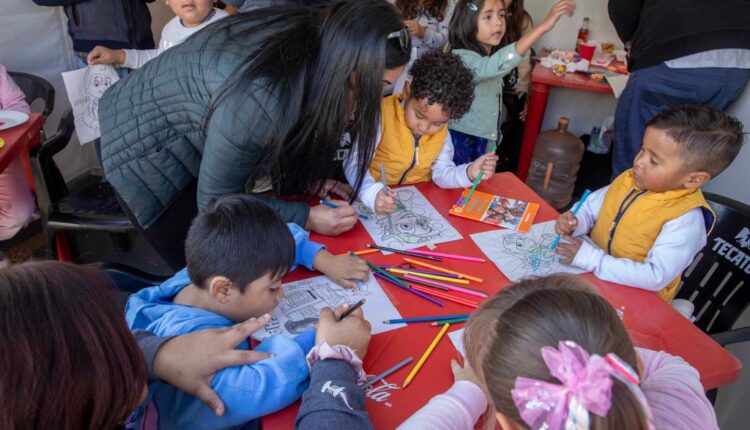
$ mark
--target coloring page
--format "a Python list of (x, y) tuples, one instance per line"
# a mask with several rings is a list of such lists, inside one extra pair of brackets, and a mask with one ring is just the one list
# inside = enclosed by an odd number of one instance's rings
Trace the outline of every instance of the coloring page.
[(452, 343), (456, 350), (460, 353), (462, 357), (466, 356), (464, 344), (464, 333), (465, 329), (461, 329), (457, 330), (447, 333)]
[(98, 116), (98, 103), (100, 98), (109, 87), (119, 80), (115, 68), (109, 65), (93, 65), (82, 69), (62, 73), (63, 79), (70, 103), (73, 110), (76, 133), (81, 144), (90, 142), (100, 137), (100, 132)]
[(402, 187), (394, 190), (398, 197), (396, 212), (390, 215), (375, 215), (373, 211), (361, 202), (356, 202), (355, 207), (360, 213), (366, 215), (368, 219), (361, 219), (362, 224), (377, 245), (403, 250), (421, 247), (429, 243), (436, 244), (462, 239), (460, 234), (428, 201), (414, 186)]
[(328, 307), (334, 310), (345, 302), (352, 305), (364, 298), (366, 301), (362, 308), (365, 317), (372, 325), (372, 335), (402, 327), (406, 324), (383, 324), (384, 320), (401, 318), (399, 313), (373, 276), (366, 282), (358, 282), (358, 287), (353, 289), (346, 289), (336, 284), (324, 275), (293, 282), (283, 285), (284, 293), (278, 307), (271, 312), (272, 320), (263, 328), (255, 332), (252, 336), (261, 341), (267, 337), (276, 334), (282, 334), (288, 337), (293, 337), (317, 323), (321, 308)]
[(528, 233), (521, 233), (514, 230), (495, 230), (471, 235), (472, 239), (482, 251), (499, 269), (502, 273), (512, 281), (516, 281), (530, 277), (544, 276), (554, 273), (583, 273), (584, 270), (559, 263), (559, 256), (549, 247), (556, 237), (555, 228), (555, 220), (533, 225)]

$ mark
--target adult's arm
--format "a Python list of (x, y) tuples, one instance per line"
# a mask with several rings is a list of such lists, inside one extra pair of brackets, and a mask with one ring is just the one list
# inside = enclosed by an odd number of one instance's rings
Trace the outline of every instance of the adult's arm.
[(609, 18), (613, 24), (620, 39), (625, 43), (631, 40), (638, 26), (643, 6), (645, 0), (609, 0), (608, 5)]
[[(198, 178), (197, 199), (198, 209), (204, 208), (212, 198), (228, 194), (244, 192), (246, 181), (259, 169), (266, 169), (261, 163), (263, 147), (272, 135), (273, 123), (279, 114), (276, 110), (274, 97), (265, 86), (267, 81), (252, 83), (246, 92), (232, 94), (219, 103), (211, 117), (207, 126), (202, 159)], [(302, 226), (306, 225), (310, 207), (304, 203), (283, 201), (263, 195), (258, 195), (267, 204), (279, 213), (282, 219)]]

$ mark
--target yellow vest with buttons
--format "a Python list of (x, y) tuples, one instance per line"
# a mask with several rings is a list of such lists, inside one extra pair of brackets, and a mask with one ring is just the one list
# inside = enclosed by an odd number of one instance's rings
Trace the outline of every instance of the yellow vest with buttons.
[(386, 181), (388, 185), (409, 184), (430, 181), (432, 165), (439, 155), (445, 142), (448, 131), (447, 126), (442, 127), (437, 133), (421, 136), (418, 142), (406, 124), (403, 106), (403, 96), (399, 94), (384, 98), (381, 104), (381, 141), (377, 148), (370, 167), (370, 173), (374, 179), (380, 181), (380, 167), (382, 162), (386, 172)]
[[(598, 218), (590, 235), (592, 240), (604, 251), (616, 258), (627, 258), (634, 261), (643, 262), (665, 223), (675, 219), (695, 208), (700, 207), (703, 211), (707, 234), (714, 227), (715, 215), (699, 189), (690, 189), (676, 190), (659, 193), (645, 192), (636, 188), (633, 179), (632, 168), (615, 179), (606, 193)], [(667, 302), (674, 297), (680, 278), (679, 276), (659, 292), (659, 296)]]

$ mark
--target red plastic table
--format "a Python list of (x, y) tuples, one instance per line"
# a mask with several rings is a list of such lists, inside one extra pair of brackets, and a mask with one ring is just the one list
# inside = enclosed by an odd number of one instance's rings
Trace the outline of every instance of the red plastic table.
[[(742, 363), (683, 317), (654, 293), (598, 280), (592, 274), (583, 274), (584, 278), (591, 282), (617, 308), (624, 308), (624, 322), (635, 344), (647, 348), (666, 351), (682, 357), (699, 370), (702, 382), (706, 390), (736, 381), (740, 373)], [(367, 410), (376, 429), (391, 429), (396, 427), (431, 398), (449, 388), (453, 381), (449, 361), (460, 356), (445, 335), (424, 366), (406, 389), (399, 389), (411, 366), (403, 368), (375, 385), (368, 394)], [(378, 374), (411, 355), (417, 361), (440, 328), (421, 323), (380, 334), (373, 337), (363, 366), (369, 375)], [(465, 239), (437, 245), (440, 251), (480, 257), (485, 257), (468, 235), (497, 228), (486, 224), (447, 215), (448, 210), (458, 197), (460, 190), (443, 190), (430, 182), (416, 186), (462, 235)], [(477, 189), (517, 199), (537, 202), (541, 205), (535, 222), (556, 219), (558, 213), (511, 173), (502, 173), (481, 184)], [(461, 313), (469, 313), (472, 309), (460, 305), (447, 303), (444, 308), (433, 306), (401, 290), (381, 282), (382, 286), (403, 317)], [(472, 283), (472, 288), (478, 288), (492, 294), (511, 283), (492, 262), (476, 263), (445, 260), (439, 265), (484, 278), (483, 284)], [(359, 223), (354, 229), (336, 238), (314, 235), (312, 239), (326, 244), (331, 252), (336, 253), (362, 249), (371, 239)], [(263, 429), (291, 429), (299, 407), (298, 403), (263, 419)], [(386, 256), (378, 253), (363, 256), (377, 264), (400, 264), (403, 257), (394, 254)], [(307, 270), (297, 270), (288, 280), (312, 276)], [(448, 331), (463, 328), (463, 324), (455, 324)]]
[(536, 139), (541, 127), (547, 103), (550, 87), (566, 88), (596, 93), (613, 94), (612, 90), (608, 83), (592, 80), (589, 75), (582, 73), (568, 73), (559, 78), (548, 69), (544, 67), (540, 63), (536, 63), (531, 74), (531, 88), (528, 114), (525, 122), (524, 131), (516, 174), (522, 181), (526, 180), (534, 150)]
[(0, 131), (0, 137), (5, 141), (5, 145), (0, 149), (0, 172), (4, 171), (13, 160), (20, 156), (26, 170), (28, 180), (32, 188), (34, 183), (31, 173), (29, 157), (29, 150), (39, 145), (41, 140), (41, 131), (44, 121), (44, 117), (39, 113), (31, 113), (28, 121), (23, 124), (4, 130)]

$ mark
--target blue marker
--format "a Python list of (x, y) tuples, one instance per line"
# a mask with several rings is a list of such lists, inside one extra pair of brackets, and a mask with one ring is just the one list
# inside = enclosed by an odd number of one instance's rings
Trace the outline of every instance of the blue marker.
[[(582, 206), (584, 202), (591, 193), (591, 191), (586, 189), (579, 200), (576, 204), (572, 211), (572, 215), (575, 217)], [(553, 250), (555, 249), (561, 239), (559, 234), (553, 241), (550, 246), (550, 249)]]
[[(322, 204), (328, 207), (333, 208), (335, 209), (340, 207), (328, 201), (324, 200), (320, 200), (320, 204)], [(367, 220), (369, 219), (366, 215), (362, 214), (358, 214), (358, 216), (360, 219)]]

